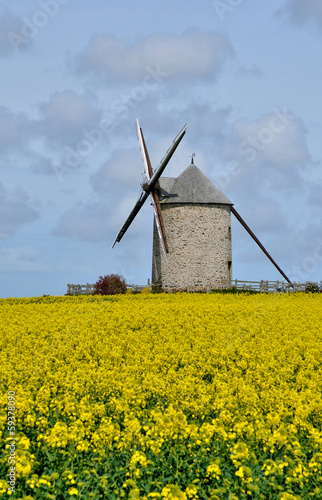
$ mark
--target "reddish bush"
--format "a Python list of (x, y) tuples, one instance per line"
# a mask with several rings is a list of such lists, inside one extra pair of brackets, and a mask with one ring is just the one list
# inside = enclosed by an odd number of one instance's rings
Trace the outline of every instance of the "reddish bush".
[(117, 274), (112, 274), (110, 275), (105, 275), (104, 277), (100, 276), (98, 280), (95, 284), (94, 294), (107, 295), (124, 294), (127, 290), (126, 282), (124, 278)]

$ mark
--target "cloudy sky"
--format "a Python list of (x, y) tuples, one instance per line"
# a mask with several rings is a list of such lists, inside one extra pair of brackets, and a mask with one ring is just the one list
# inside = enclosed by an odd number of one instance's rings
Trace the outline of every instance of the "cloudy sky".
[[(177, 176), (190, 164), (190, 156), (195, 153), (195, 163), (233, 202), (236, 208), (289, 277), (294, 281), (322, 280), (321, 109), (322, 95), (322, 6), (320, 0), (208, 0), (190, 1), (176, 0), (117, 0), (18, 0), (14, 2), (0, 0), (0, 59), (1, 66), (0, 99), (0, 256), (1, 278), (0, 297), (65, 294), (67, 283), (94, 283), (100, 274), (120, 273), (130, 283), (145, 284), (151, 275), (153, 214), (150, 204), (146, 204), (121, 242), (111, 249), (116, 234), (139, 196), (143, 168), (136, 135), (135, 120), (138, 116), (144, 132), (152, 163), (156, 167), (179, 130), (188, 122), (187, 133), (166, 170), (167, 176)], [(279, 279), (278, 273), (237, 221), (233, 221), (233, 276), (242, 280)]]

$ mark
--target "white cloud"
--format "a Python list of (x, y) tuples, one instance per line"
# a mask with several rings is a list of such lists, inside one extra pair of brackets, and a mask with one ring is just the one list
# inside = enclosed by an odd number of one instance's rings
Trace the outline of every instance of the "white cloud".
[(285, 4), (282, 9), (280, 9), (276, 14), (283, 14), (288, 16), (292, 22), (299, 24), (310, 23), (317, 25), (322, 30), (322, 5), (321, 0), (286, 0)]
[[(53, 231), (53, 235), (60, 237), (75, 238), (84, 241), (106, 241), (109, 235), (109, 230), (110, 230), (108, 222), (111, 215), (111, 207), (108, 203), (104, 204), (104, 202), (97, 202), (80, 203), (73, 206), (62, 215), (57, 225)], [(110, 236), (109, 240), (112, 240), (112, 236)]]
[(301, 174), (302, 170), (307, 169), (312, 162), (306, 140), (306, 130), (301, 119), (285, 111), (275, 111), (253, 120), (242, 118), (233, 123), (230, 131), (226, 135), (222, 149), (219, 153), (225, 165), (218, 174), (217, 180), (220, 188), (240, 192), (246, 191), (261, 194), (269, 189), (275, 193), (289, 192), (293, 190), (300, 190), (302, 185)]
[(139, 151), (139, 147), (137, 150), (133, 149), (129, 150), (119, 150), (114, 152), (113, 156), (109, 161), (104, 163), (100, 169), (91, 177), (91, 183), (96, 193), (98, 193), (102, 196), (105, 197), (108, 192), (111, 197), (111, 191), (116, 189), (116, 185), (120, 193), (124, 193), (123, 188), (127, 194), (131, 189), (136, 188), (138, 192), (143, 179), (141, 175), (143, 169), (143, 164), (141, 164), (141, 157)]
[(22, 113), (15, 114), (6, 107), (0, 107), (0, 156), (9, 151), (15, 151), (23, 149), (26, 145), (28, 140), (33, 132), (33, 124), (26, 114)]
[(83, 131), (95, 127), (98, 123), (101, 117), (101, 112), (98, 108), (95, 96), (90, 93), (80, 95), (72, 90), (64, 90), (66, 91), (57, 92), (50, 97), (49, 101), (41, 104), (40, 107), (41, 119), (38, 123), (38, 128), (39, 132), (45, 135), (47, 139), (51, 142), (63, 144), (73, 144), (83, 139)]
[(32, 206), (28, 195), (23, 189), (19, 188), (13, 191), (7, 190), (0, 182), (0, 239), (2, 239), (13, 235), (22, 225), (30, 223), (37, 219), (39, 215), (37, 211)]
[(301, 119), (291, 114), (284, 111), (285, 112), (275, 112), (264, 115), (257, 119), (251, 120), (244, 118), (238, 120), (233, 124), (232, 131), (232, 142), (227, 145), (227, 155), (232, 156), (235, 160), (237, 157), (244, 163), (248, 163), (252, 165), (266, 164), (279, 170), (285, 170), (305, 164), (310, 160), (305, 139), (306, 132)]
[[(4, 8), (0, 16), (0, 56), (4, 56), (15, 52), (17, 41), (17, 36), (21, 38), (20, 34), (23, 21), (14, 13), (8, 8)], [(17, 42), (22, 49), (26, 49), (29, 44)]]
[(287, 229), (287, 223), (283, 207), (278, 203), (271, 199), (267, 197), (262, 197), (259, 201), (255, 203), (255, 208), (252, 203), (253, 212), (252, 210), (252, 224), (258, 233), (258, 234), (269, 233), (276, 235), (282, 231)]
[(114, 81), (133, 82), (143, 78), (150, 81), (150, 85), (161, 79), (169, 81), (185, 79), (204, 80), (214, 80), (220, 72), (225, 61), (233, 55), (233, 51), (227, 35), (213, 31), (203, 32), (197, 28), (189, 28), (180, 35), (155, 34), (143, 39), (138, 40), (134, 43), (116, 38), (114, 35), (106, 33), (92, 38), (89, 44), (79, 55), (74, 62), (76, 71), (80, 74), (93, 74), (104, 81)]

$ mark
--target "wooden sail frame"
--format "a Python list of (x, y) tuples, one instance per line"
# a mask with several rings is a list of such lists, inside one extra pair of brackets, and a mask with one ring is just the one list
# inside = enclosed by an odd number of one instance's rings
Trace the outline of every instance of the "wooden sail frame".
[[(159, 193), (160, 189), (158, 181), (150, 193), (153, 207), (155, 215), (155, 219), (162, 249), (167, 261), (167, 255), (166, 255), (169, 251), (163, 220), (160, 202)], [(146, 171), (147, 179), (150, 180), (153, 176), (153, 171), (150, 160), (144, 137), (142, 129), (140, 127), (137, 119), (137, 128), (143, 161), (146, 167)]]
[(144, 164), (147, 182), (143, 184), (141, 193), (137, 202), (123, 225), (117, 235), (112, 247), (113, 248), (116, 242), (120, 242), (129, 227), (149, 196), (151, 197), (154, 210), (156, 223), (162, 249), (167, 260), (166, 255), (169, 251), (163, 220), (159, 196), (159, 179), (185, 134), (188, 124), (186, 124), (175, 138), (172, 144), (161, 161), (157, 169), (153, 171), (142, 131), (137, 118), (136, 124), (137, 128), (137, 132), (142, 158)]
[(287, 276), (278, 265), (265, 248), (253, 232), (240, 215), (232, 205), (231, 210), (232, 214), (233, 213), (236, 218), (246, 230), (253, 239), (264, 253), (269, 259), (280, 273), (286, 280), (289, 283), (291, 283), (290, 279)]

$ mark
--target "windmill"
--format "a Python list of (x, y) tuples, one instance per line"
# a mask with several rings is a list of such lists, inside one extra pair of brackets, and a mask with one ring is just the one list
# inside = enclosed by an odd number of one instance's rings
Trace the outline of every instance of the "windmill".
[(231, 225), (231, 212), (235, 216), (289, 284), (290, 280), (270, 255), (233, 206), (233, 204), (221, 191), (194, 163), (194, 154), (191, 159), (191, 165), (186, 168), (178, 178), (160, 177), (186, 132), (187, 123), (176, 137), (156, 170), (153, 172), (142, 130), (137, 119), (137, 132), (146, 178), (137, 202), (119, 232), (113, 244), (120, 241), (145, 202), (150, 195), (155, 215), (153, 246), (152, 285), (162, 289), (179, 289), (188, 287), (197, 290), (205, 286), (213, 288), (231, 286), (232, 272)]

